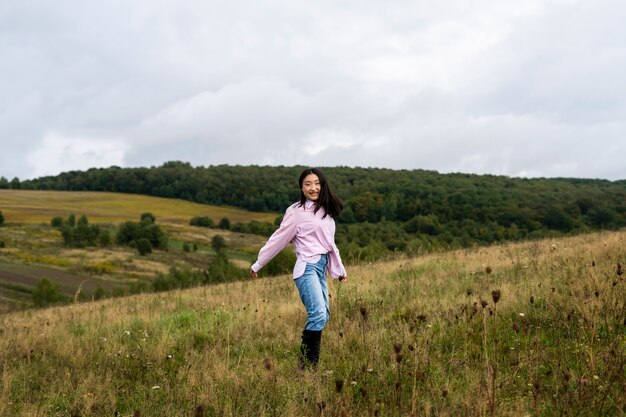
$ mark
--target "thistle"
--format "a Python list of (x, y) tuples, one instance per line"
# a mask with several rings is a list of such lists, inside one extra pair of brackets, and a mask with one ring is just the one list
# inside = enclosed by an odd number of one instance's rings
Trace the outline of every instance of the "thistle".
[(360, 308), (360, 313), (364, 321), (367, 321), (368, 319), (368, 315), (366, 307), (363, 304)]
[(335, 389), (337, 393), (341, 393), (342, 389), (343, 389), (344, 383), (343, 379), (338, 379), (336, 380), (335, 381)]

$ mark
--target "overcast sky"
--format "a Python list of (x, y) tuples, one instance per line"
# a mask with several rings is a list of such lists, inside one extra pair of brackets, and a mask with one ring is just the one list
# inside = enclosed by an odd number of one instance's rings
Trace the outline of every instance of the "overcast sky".
[(1, 1), (0, 6), (0, 177), (26, 179), (68, 171), (115, 165), (126, 167), (161, 165), (165, 161), (180, 160), (203, 166), (219, 164), (294, 165), (383, 167), (533, 177), (570, 177), (626, 179), (626, 4), (623, 0), (531, 0), (299, 1), (295, 0), (247, 1), (168, 0), (36, 1)]

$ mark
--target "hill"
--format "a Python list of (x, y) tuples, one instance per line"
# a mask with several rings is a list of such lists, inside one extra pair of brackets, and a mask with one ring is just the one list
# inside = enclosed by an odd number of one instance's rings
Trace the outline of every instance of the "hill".
[[(158, 274), (167, 274), (171, 267), (200, 270), (208, 268), (215, 253), (211, 244), (213, 236), (220, 235), (225, 239), (228, 256), (233, 263), (248, 267), (264, 241), (264, 237), (215, 228), (190, 227), (191, 218), (205, 216), (217, 223), (223, 218), (228, 218), (233, 224), (254, 222), (273, 223), (276, 215), (271, 213), (255, 213), (236, 208), (211, 206), (180, 200), (117, 193), (14, 190), (0, 190), (0, 209), (6, 222), (0, 228), (0, 240), (4, 245), (0, 250), (0, 312), (32, 306), (32, 289), (45, 277), (59, 286), (62, 293), (69, 297), (81, 296), (89, 299), (95, 297), (121, 295), (130, 291), (145, 291), (144, 284), (152, 282)], [(61, 232), (50, 225), (52, 217), (67, 218), (70, 213), (87, 216), (90, 223), (110, 232), (114, 237), (120, 224), (127, 221), (138, 221), (143, 212), (150, 212), (157, 218), (157, 223), (169, 237), (167, 251), (160, 250), (140, 257), (135, 249), (125, 246), (113, 245), (90, 247), (69, 247), (64, 245)]]
[[(336, 167), (323, 168), (330, 182), (345, 202), (345, 211), (338, 217), (337, 242), (348, 260), (370, 261), (399, 251), (415, 254), (434, 249), (466, 247), (500, 242), (578, 234), (596, 230), (616, 230), (626, 226), (626, 180), (618, 181), (569, 178), (513, 178), (489, 175), (441, 174), (431, 171)], [(87, 191), (111, 191), (178, 198), (203, 203), (235, 206), (258, 212), (271, 211), (280, 213), (298, 197), (297, 177), (304, 167), (217, 166), (193, 167), (187, 163), (173, 161), (157, 167), (125, 168), (114, 167), (67, 172), (57, 176), (4, 184), (27, 188)]]
[(176, 225), (188, 225), (191, 218), (197, 216), (207, 216), (217, 223), (222, 218), (227, 217), (233, 222), (242, 222), (246, 223), (254, 220), (262, 222), (273, 222), (276, 217), (276, 213), (256, 213), (233, 207), (205, 205), (172, 198), (151, 197), (143, 195), (105, 192), (74, 192), (52, 191), (14, 190), (0, 190), (0, 209), (4, 214), (6, 223), (16, 223), (33, 224), (44, 223), (49, 224), (51, 219), (56, 216), (64, 217), (71, 213), (87, 215), (93, 222), (104, 223), (119, 223), (125, 221), (138, 219), (143, 212), (151, 212), (159, 219), (160, 223)]
[(2, 382), (0, 393), (0, 415), (24, 416), (47, 415), (96, 415), (297, 416), (344, 415), (377, 416), (434, 415), (442, 416), (481, 415), (517, 416), (522, 415), (622, 415), (626, 409), (626, 304), (626, 231), (469, 249), (351, 267), (346, 284), (330, 283), (331, 318), (323, 337), (320, 369), (316, 372), (297, 373), (297, 346), (305, 315), (290, 276), (214, 286), (0, 315), (0, 342)]

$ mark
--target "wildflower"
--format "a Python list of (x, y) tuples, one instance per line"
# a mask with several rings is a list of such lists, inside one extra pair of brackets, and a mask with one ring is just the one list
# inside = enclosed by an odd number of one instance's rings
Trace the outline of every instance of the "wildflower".
[(263, 361), (265, 367), (267, 371), (272, 371), (273, 367), (273, 363), (271, 359), (272, 358), (266, 357)]
[(156, 385), (151, 388), (152, 390), (156, 390), (162, 388), (158, 385)]
[(351, 384), (352, 386), (356, 386), (357, 385), (357, 381), (353, 380), (352, 379)]
[(617, 266), (616, 273), (619, 277), (620, 276), (623, 274), (622, 265), (619, 263), (617, 263)]
[(396, 356), (396, 363), (400, 364), (402, 362), (403, 358), (403, 357), (402, 353), (397, 353)]
[(593, 378), (595, 380), (599, 380), (600, 379), (598, 375), (594, 375)]
[(525, 314), (523, 313), (519, 313), (520, 318), (521, 317), (525, 317)]
[(469, 287), (466, 291), (466, 294), (469, 296), (471, 296), (473, 292), (474, 291), (470, 288)]
[(492, 272), (492, 268), (489, 266), (488, 265), (485, 269), (485, 273), (487, 274), (491, 274)]
[(394, 350), (397, 354), (401, 352), (402, 348), (402, 344), (398, 342), (395, 342), (393, 348), (394, 346)]
[(480, 302), (483, 309), (486, 307), (487, 307), (488, 303), (488, 302), (484, 300), (480, 300), (482, 301)]
[(445, 398), (447, 397), (448, 393), (449, 392), (445, 389), (443, 389), (442, 392), (442, 397)]
[(334, 373), (333, 372), (332, 370), (327, 370), (329, 371), (325, 371), (323, 375), (326, 377), (330, 376)]
[(123, 332), (125, 333), (125, 334), (129, 336), (130, 336), (131, 332), (127, 330)]
[(530, 304), (534, 304), (534, 296), (530, 296)]
[(501, 293), (500, 290), (493, 290), (492, 293), (492, 298), (495, 304), (497, 304), (499, 301), (501, 297)]

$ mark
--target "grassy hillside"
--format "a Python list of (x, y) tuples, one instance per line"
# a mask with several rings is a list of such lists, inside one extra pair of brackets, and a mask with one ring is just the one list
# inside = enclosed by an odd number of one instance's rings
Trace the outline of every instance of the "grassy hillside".
[[(6, 246), (0, 249), (0, 312), (31, 306), (32, 302), (30, 291), (44, 277), (58, 284), (66, 295), (73, 298), (80, 287), (83, 296), (90, 298), (98, 286), (110, 293), (127, 293), (129, 285), (145, 280), (152, 280), (157, 273), (165, 273), (172, 267), (206, 268), (214, 253), (210, 241), (217, 233), (226, 239), (228, 254), (233, 262), (245, 267), (252, 263), (255, 252), (264, 242), (264, 237), (230, 232), (226, 230), (193, 227), (188, 224), (193, 216), (207, 216), (217, 223), (226, 216), (232, 222), (247, 223), (251, 221), (273, 222), (277, 214), (267, 213), (253, 213), (241, 209), (211, 206), (180, 200), (114, 193), (10, 190), (0, 190), (0, 207), (6, 222), (0, 228), (0, 241)], [(157, 222), (169, 236), (169, 251), (158, 250), (146, 256), (139, 256), (136, 250), (121, 246), (74, 248), (64, 246), (60, 231), (50, 226), (51, 218), (58, 216), (65, 218), (72, 212), (77, 216), (86, 215), (91, 223), (95, 223), (114, 233), (119, 224), (126, 221), (137, 221), (143, 212), (150, 212), (156, 216)], [(187, 252), (182, 249), (185, 243), (198, 250)]]
[(44, 223), (48, 224), (53, 217), (58, 216), (66, 217), (70, 213), (87, 215), (92, 222), (105, 223), (118, 223), (130, 220), (137, 220), (141, 214), (147, 211), (153, 213), (162, 224), (188, 225), (191, 218), (195, 216), (207, 216), (217, 222), (225, 216), (233, 222), (249, 222), (253, 220), (270, 222), (274, 221), (276, 214), (270, 213), (255, 213), (240, 209), (223, 206), (212, 206), (175, 199), (152, 197), (131, 194), (100, 192), (35, 191), (29, 190), (0, 190), (0, 210), (4, 213), (6, 223)]
[(297, 372), (297, 346), (305, 315), (292, 282), (288, 276), (40, 310), (0, 315), (0, 415), (29, 416), (140, 416), (397, 416), (420, 415), (457, 416), (557, 416), (621, 416), (626, 412), (626, 273), (626, 231), (458, 251), (350, 268), (348, 283), (331, 282), (331, 319), (324, 333), (320, 369), (316, 372)]

